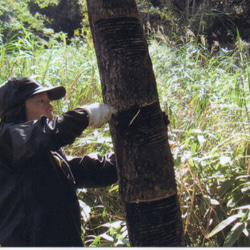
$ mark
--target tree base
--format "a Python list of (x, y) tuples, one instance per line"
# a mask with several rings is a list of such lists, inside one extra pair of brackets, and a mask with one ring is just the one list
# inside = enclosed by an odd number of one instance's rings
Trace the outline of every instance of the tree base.
[(179, 208), (179, 203), (177, 195), (175, 195), (168, 198), (156, 201), (150, 202), (130, 203), (126, 203), (127, 224), (129, 231), (129, 237), (131, 246), (185, 246), (184, 238), (182, 240), (182, 226)]

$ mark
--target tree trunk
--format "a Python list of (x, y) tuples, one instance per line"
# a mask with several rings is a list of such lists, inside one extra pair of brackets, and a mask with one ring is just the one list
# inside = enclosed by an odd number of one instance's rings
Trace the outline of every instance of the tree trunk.
[(115, 107), (119, 110), (119, 114), (110, 124), (111, 133), (117, 160), (121, 199), (124, 205), (129, 236), (131, 246), (185, 246), (181, 218), (176, 186), (173, 161), (167, 137), (167, 118), (161, 111), (159, 103), (155, 77), (153, 72), (152, 65), (136, 5), (135, 0), (87, 0), (89, 17), (100, 73), (104, 102)]

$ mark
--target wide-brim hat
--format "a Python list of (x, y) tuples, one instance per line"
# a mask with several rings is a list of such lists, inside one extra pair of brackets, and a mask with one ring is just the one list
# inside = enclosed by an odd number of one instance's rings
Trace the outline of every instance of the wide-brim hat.
[(23, 103), (27, 98), (41, 93), (47, 93), (50, 100), (56, 100), (60, 99), (65, 96), (66, 92), (65, 88), (62, 86), (48, 87), (44, 87), (38, 82), (35, 79), (27, 77), (14, 77), (16, 78), (11, 78), (9, 79), (0, 86), (0, 116), (1, 116), (10, 109), (14, 107), (19, 104)]

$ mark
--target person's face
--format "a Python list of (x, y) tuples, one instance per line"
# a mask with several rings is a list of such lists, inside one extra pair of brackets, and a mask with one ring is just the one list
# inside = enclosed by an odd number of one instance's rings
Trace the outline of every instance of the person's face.
[(47, 94), (48, 93), (43, 93), (32, 96), (25, 101), (26, 113), (26, 117), (27, 121), (35, 120), (39, 119), (40, 116), (45, 116), (49, 118), (49, 120), (53, 120), (53, 107), (50, 103), (50, 100)]

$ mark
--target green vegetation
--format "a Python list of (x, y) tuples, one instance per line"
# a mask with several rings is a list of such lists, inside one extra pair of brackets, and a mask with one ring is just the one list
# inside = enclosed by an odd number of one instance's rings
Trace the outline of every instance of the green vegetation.
[[(241, 40), (241, 36), (238, 31), (238, 39), (233, 49), (217, 47), (207, 48), (205, 42), (198, 45), (194, 36), (187, 37), (185, 41), (177, 37), (175, 41), (169, 41), (165, 35), (159, 32), (154, 38), (149, 40), (149, 49), (156, 77), (160, 101), (162, 108), (168, 115), (170, 121), (169, 130), (169, 140), (174, 158), (176, 175), (183, 219), (183, 225), (188, 246), (250, 246), (250, 239), (250, 125), (250, 73), (249, 44)], [(34, 77), (45, 85), (64, 85), (68, 93), (64, 100), (55, 103), (55, 113), (59, 114), (80, 105), (97, 101), (102, 101), (100, 82), (94, 48), (90, 38), (78, 36), (70, 44), (66, 43), (66, 36), (63, 32), (56, 34), (52, 32), (49, 39), (41, 39), (21, 22), (16, 22), (12, 28), (18, 30), (22, 35), (8, 33), (8, 39), (3, 39), (6, 35), (4, 30), (0, 28), (0, 76), (1, 83), (11, 76), (30, 76)], [(119, 197), (118, 185), (114, 185), (108, 188), (96, 189), (83, 189), (78, 191), (82, 212), (83, 240), (86, 246), (129, 246), (124, 214)], [(81, 137), (72, 145), (65, 148), (68, 155), (83, 155), (89, 153), (95, 153), (104, 154), (112, 151), (112, 144), (108, 126), (98, 129), (84, 131)]]
[(150, 52), (157, 80), (162, 107), (168, 114), (171, 122), (169, 128), (169, 138), (175, 161), (176, 176), (178, 184), (185, 232), (188, 236), (187, 241), (190, 246), (216, 246), (249, 245), (249, 224), (250, 184), (249, 137), (250, 77), (249, 45), (244, 45), (239, 36), (237, 47), (231, 51), (221, 48), (216, 55), (211, 57), (209, 51), (201, 45), (197, 45), (189, 42), (181, 46), (161, 44), (151, 40)]

